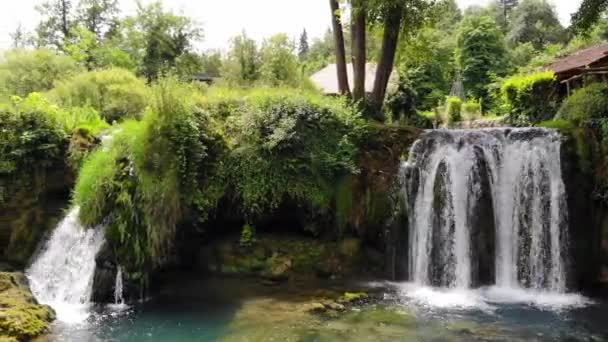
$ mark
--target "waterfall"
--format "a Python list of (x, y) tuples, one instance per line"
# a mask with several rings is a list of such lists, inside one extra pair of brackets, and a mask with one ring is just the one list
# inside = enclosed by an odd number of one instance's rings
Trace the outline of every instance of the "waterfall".
[(118, 264), (117, 269), (115, 282), (114, 295), (114, 304), (119, 305), (124, 305), (123, 290), (122, 268)]
[(403, 164), (404, 188), (409, 216), (409, 240), (408, 267), (410, 280), (419, 284), (455, 288), (464, 288), (483, 285), (497, 285), (503, 287), (521, 287), (564, 292), (566, 288), (567, 210), (565, 189), (561, 174), (560, 151), (560, 135), (555, 131), (540, 128), (506, 129), (436, 130), (425, 133), (412, 147), (408, 161)]
[(104, 242), (104, 230), (101, 226), (93, 229), (87, 229), (78, 223), (78, 207), (68, 213), (55, 229), (39, 254), (26, 272), (33, 293), (39, 302), (49, 305), (55, 309), (58, 319), (69, 322), (80, 321), (87, 317), (87, 307), (91, 297), (93, 279), (95, 268), (95, 257)]

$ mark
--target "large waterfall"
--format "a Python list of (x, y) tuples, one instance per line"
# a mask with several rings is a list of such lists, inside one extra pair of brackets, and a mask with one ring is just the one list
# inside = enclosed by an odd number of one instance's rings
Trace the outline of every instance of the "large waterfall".
[(560, 153), (560, 135), (555, 131), (537, 128), (515, 129), (506, 128), (475, 130), (436, 130), (425, 133), (412, 147), (408, 161), (403, 166), (407, 207), (409, 215), (409, 243), (408, 268), (410, 280), (418, 284), (456, 288), (466, 288), (484, 285), (497, 285), (503, 287), (522, 287), (562, 292), (566, 291), (567, 231), (567, 209), (565, 189), (561, 176)]
[(87, 229), (78, 223), (78, 209), (73, 209), (58, 225), (27, 272), (33, 294), (41, 303), (50, 305), (56, 310), (58, 318), (63, 321), (79, 321), (87, 317), (87, 306), (91, 298), (93, 278), (95, 267), (95, 257), (104, 242), (104, 230), (101, 226), (93, 229)]

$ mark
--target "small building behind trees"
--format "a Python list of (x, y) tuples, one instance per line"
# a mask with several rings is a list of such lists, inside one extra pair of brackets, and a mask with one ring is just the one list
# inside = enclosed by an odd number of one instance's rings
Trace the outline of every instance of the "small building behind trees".
[(573, 89), (583, 87), (587, 82), (598, 81), (608, 82), (608, 43), (603, 43), (589, 48), (578, 51), (570, 55), (558, 60), (552, 64), (547, 68), (555, 73), (557, 80), (560, 84), (560, 92), (569, 97)]
[[(337, 67), (335, 63), (334, 64), (330, 64), (321, 70), (313, 74), (310, 78), (314, 85), (322, 91), (326, 95), (338, 95), (340, 94), (337, 76)], [(374, 63), (366, 63), (365, 86), (365, 90), (366, 94), (372, 94), (376, 73), (377, 65)], [(347, 65), (347, 71), (350, 90), (353, 91), (354, 79), (352, 62)], [(398, 84), (398, 73), (393, 69), (389, 82), (388, 92)]]

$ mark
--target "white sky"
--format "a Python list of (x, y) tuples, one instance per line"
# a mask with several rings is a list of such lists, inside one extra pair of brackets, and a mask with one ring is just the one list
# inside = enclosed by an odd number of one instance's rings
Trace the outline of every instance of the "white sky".
[[(251, 37), (260, 40), (275, 33), (284, 32), (296, 39), (305, 27), (308, 32), (310, 38), (321, 36), (330, 25), (329, 5), (327, 0), (168, 0), (163, 0), (165, 6), (193, 18), (203, 24), (205, 36), (199, 47), (203, 49), (218, 48), (225, 48), (229, 39), (238, 34), (244, 29)], [(28, 30), (33, 29), (39, 20), (39, 15), (33, 8), (45, 0), (0, 0), (0, 50), (9, 48), (11, 44), (10, 34), (20, 23)], [(582, 0), (548, 0), (555, 4), (562, 22), (567, 23), (571, 14), (577, 9)], [(133, 13), (135, 6), (135, 0), (119, 0), (125, 13)], [(456, 0), (463, 9), (474, 4), (485, 4), (490, 0)], [(153, 0), (143, 0), (144, 4)]]

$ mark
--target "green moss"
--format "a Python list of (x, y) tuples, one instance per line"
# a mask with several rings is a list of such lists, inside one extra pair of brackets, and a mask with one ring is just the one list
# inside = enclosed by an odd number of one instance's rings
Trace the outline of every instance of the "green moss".
[(537, 124), (538, 127), (551, 128), (556, 129), (562, 131), (569, 131), (573, 127), (572, 123), (566, 120), (556, 119), (554, 120), (549, 120), (541, 122)]
[(353, 178), (352, 174), (343, 177), (337, 182), (335, 200), (335, 215), (336, 225), (339, 231), (340, 235), (343, 235), (353, 216), (354, 205)]
[(347, 302), (352, 302), (367, 298), (368, 297), (367, 293), (363, 292), (345, 292), (343, 296), (340, 298)]
[(48, 332), (50, 322), (54, 319), (54, 312), (49, 306), (37, 304), (35, 300), (27, 287), (25, 278), (23, 274), (0, 272), (0, 309), (0, 340), (29, 340)]

